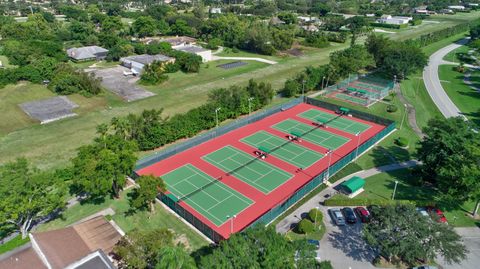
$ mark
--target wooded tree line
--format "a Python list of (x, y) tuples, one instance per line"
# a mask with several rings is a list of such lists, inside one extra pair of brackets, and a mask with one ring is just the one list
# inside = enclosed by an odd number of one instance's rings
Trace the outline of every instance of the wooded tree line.
[(126, 116), (112, 119), (110, 126), (114, 132), (122, 137), (126, 140), (137, 141), (140, 150), (150, 150), (173, 142), (179, 139), (192, 137), (202, 131), (214, 127), (216, 123), (216, 116), (215, 109), (221, 108), (218, 112), (218, 121), (235, 118), (241, 115), (247, 114), (249, 110), (253, 111), (263, 107), (270, 103), (275, 93), (270, 84), (264, 83), (260, 83), (250, 80), (246, 87), (234, 86), (213, 90), (209, 95), (209, 99), (207, 103), (196, 108), (194, 108), (183, 114), (177, 114), (168, 119), (161, 116), (162, 110), (145, 110), (140, 115), (130, 114)]

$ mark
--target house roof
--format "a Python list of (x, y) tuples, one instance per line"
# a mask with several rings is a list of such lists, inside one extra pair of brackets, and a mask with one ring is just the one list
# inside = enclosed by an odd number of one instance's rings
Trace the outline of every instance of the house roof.
[(110, 253), (115, 245), (121, 238), (121, 234), (102, 216), (99, 216), (90, 220), (61, 229), (30, 234), (31, 244), (25, 249), (21, 249), (5, 257), (0, 257), (0, 269), (47, 268), (49, 263), (51, 269), (72, 268), (96, 268), (100, 269), (109, 268), (113, 268), (105, 257), (104, 253)]
[(179, 36), (177, 37), (173, 37), (160, 39), (159, 41), (161, 42), (165, 42), (169, 43), (173, 46), (182, 45), (180, 44), (187, 43), (191, 43), (196, 42), (196, 39), (191, 37), (185, 36)]
[(96, 57), (96, 54), (101, 53), (108, 52), (108, 50), (104, 48), (97, 46), (85, 46), (87, 47), (71, 48), (67, 50), (67, 54), (68, 56), (77, 60), (80, 60), (94, 58)]
[(29, 243), (28, 244), (13, 251), (9, 253), (4, 257), (0, 257), (0, 269), (29, 269), (33, 268), (44, 269), (48, 269), (42, 262), (39, 257)]
[(177, 48), (175, 49), (177, 50), (192, 53), (203, 52), (208, 51), (210, 50), (197, 46), (189, 45), (191, 46), (185, 46)]
[(150, 64), (151, 63), (155, 61), (159, 61), (163, 62), (172, 60), (173, 58), (160, 54), (153, 55), (143, 54), (141, 55), (137, 55), (125, 57), (121, 58), (120, 61), (123, 62), (127, 61), (140, 63), (144, 65)]

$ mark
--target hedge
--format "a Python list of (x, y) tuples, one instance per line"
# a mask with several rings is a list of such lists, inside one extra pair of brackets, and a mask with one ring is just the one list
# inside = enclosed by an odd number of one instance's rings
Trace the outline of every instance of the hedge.
[(302, 219), (296, 227), (296, 231), (299, 233), (304, 234), (313, 232), (315, 228), (313, 223), (310, 220), (306, 219)]
[(398, 109), (396, 105), (391, 104), (389, 105), (388, 105), (386, 109), (388, 111), (386, 112), (392, 113), (397, 111)]
[(407, 146), (409, 141), (408, 140), (407, 138), (403, 137), (399, 137), (394, 140), (395, 144), (396, 144), (401, 147), (403, 147)]
[(308, 216), (308, 218), (314, 223), (316, 218), (316, 223), (319, 224), (323, 221), (323, 213), (319, 210), (315, 208), (313, 208), (309, 211)]

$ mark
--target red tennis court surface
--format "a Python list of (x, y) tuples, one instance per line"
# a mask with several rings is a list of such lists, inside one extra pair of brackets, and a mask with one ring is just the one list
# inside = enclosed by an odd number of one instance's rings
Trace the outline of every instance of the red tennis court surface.
[[(296, 191), (310, 181), (316, 176), (327, 169), (329, 159), (327, 153), (328, 149), (321, 143), (315, 143), (314, 139), (320, 135), (328, 135), (343, 139), (344, 143), (339, 144), (338, 148), (334, 149), (331, 159), (331, 165), (356, 149), (357, 145), (361, 144), (370, 139), (385, 128), (386, 126), (347, 116), (340, 116), (344, 119), (335, 119), (347, 124), (351, 119), (353, 125), (363, 126), (359, 136), (337, 128), (342, 128), (342, 124), (327, 124), (327, 127), (317, 127), (322, 132), (317, 132), (316, 136), (305, 137), (301, 142), (291, 142), (301, 146), (296, 148), (302, 148), (312, 156), (312, 152), (317, 152), (315, 156), (319, 158), (314, 164), (301, 169), (288, 161), (288, 156), (283, 151), (281, 155), (270, 154), (264, 161), (258, 158), (254, 162), (264, 162), (263, 166), (272, 168), (277, 173), (284, 175), (283, 183), (276, 182), (271, 189), (264, 191), (255, 186), (247, 173), (226, 172), (226, 168), (217, 166), (214, 162), (209, 162), (208, 156), (226, 147), (248, 154), (254, 159), (254, 152), (258, 149), (247, 143), (243, 139), (261, 131), (266, 132), (272, 142), (271, 135), (289, 141), (286, 137), (290, 134), (273, 127), (286, 120), (298, 122), (296, 126), (309, 125), (312, 129), (316, 127), (310, 118), (300, 117), (302, 113), (313, 110), (317, 110), (319, 114), (328, 117), (338, 116), (332, 111), (308, 104), (302, 103), (284, 111), (276, 113), (254, 123), (236, 129), (223, 135), (136, 171), (137, 175), (169, 176), (167, 186), (172, 186), (167, 192), (173, 192), (173, 186), (179, 188), (174, 176), (180, 173), (186, 165), (193, 166), (206, 175), (201, 176), (207, 180), (209, 175), (214, 181), (220, 180), (221, 189), (229, 191), (233, 195), (223, 196), (227, 202), (232, 198), (245, 201), (242, 207), (227, 205), (222, 209), (223, 197), (217, 204), (208, 208), (199, 200), (183, 199), (177, 192), (178, 204), (224, 238), (228, 238), (231, 232), (238, 232), (247, 227), (264, 214), (293, 195)], [(189, 178), (195, 178), (195, 174), (178, 179), (182, 182)], [(236, 214), (233, 224), (228, 217)], [(193, 181), (189, 186), (200, 186)], [(272, 180), (266, 176), (265, 180)], [(183, 190), (178, 190), (181, 194)], [(206, 186), (205, 190), (210, 187)]]

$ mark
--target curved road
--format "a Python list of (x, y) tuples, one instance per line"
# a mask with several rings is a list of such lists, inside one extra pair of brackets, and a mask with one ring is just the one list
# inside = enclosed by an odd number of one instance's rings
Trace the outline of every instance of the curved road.
[(461, 116), (465, 118), (457, 107), (450, 99), (445, 91), (442, 86), (439, 78), (438, 71), (439, 65), (444, 64), (450, 64), (442, 59), (450, 52), (467, 43), (469, 39), (465, 38), (453, 44), (447, 46), (437, 51), (430, 56), (428, 66), (424, 69), (423, 74), (423, 78), (425, 85), (426, 89), (433, 101), (439, 109), (442, 114), (447, 118)]

